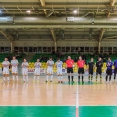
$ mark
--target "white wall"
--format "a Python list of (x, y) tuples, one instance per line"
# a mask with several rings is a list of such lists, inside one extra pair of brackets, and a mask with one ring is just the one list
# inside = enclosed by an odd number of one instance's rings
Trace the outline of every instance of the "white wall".
[[(34, 40), (36, 41), (25, 40), (27, 41), (17, 41), (13, 42), (14, 44), (14, 46), (21, 47), (30, 47), (28, 46), (35, 47), (40, 46), (44, 47), (42, 46), (47, 47), (45, 46), (50, 47), (54, 47), (54, 42), (52, 41), (40, 41)], [(88, 40), (84, 41), (69, 41), (61, 40), (63, 41), (58, 41), (57, 44), (57, 46), (64, 47), (71, 46), (75, 46), (75, 47), (79, 46), (90, 47), (97, 47), (98, 45), (98, 41), (89, 41), (91, 40), (87, 41)], [(117, 41), (113, 40), (115, 41), (102, 41), (101, 43), (101, 47), (117, 47)], [(0, 41), (0, 47), (10, 47), (10, 42), (8, 41)]]

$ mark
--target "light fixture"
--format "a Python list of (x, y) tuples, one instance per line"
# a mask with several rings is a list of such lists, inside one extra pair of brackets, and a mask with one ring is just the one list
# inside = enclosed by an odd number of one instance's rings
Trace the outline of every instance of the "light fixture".
[(90, 23), (93, 25), (96, 23), (93, 21)]
[(29, 13), (32, 11), (30, 10), (25, 11), (28, 13)]
[(79, 12), (77, 10), (73, 10), (73, 13), (77, 14), (75, 13)]

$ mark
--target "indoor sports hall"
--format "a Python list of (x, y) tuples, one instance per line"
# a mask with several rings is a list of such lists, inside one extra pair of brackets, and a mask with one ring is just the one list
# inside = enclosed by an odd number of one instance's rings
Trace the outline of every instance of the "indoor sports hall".
[(44, 0), (0, 0), (0, 117), (117, 117), (117, 1), (115, 0)]

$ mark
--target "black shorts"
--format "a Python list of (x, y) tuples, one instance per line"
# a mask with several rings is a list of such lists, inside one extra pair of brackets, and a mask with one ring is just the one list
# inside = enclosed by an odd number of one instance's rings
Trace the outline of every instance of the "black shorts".
[(67, 68), (67, 73), (73, 73), (73, 68)]
[(93, 75), (93, 69), (89, 69), (89, 75)]
[(84, 74), (84, 68), (79, 68), (78, 70), (78, 74)]
[(102, 69), (97, 69), (96, 72), (97, 76), (99, 73), (101, 76), (102, 72)]
[(112, 75), (112, 69), (107, 69), (106, 72), (107, 75)]
[(114, 69), (114, 74), (117, 74), (117, 68)]

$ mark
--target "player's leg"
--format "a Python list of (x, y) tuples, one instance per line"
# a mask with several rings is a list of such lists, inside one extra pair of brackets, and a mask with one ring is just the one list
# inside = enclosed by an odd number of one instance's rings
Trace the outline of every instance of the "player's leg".
[(63, 82), (63, 80), (62, 69), (60, 71), (60, 78), (62, 84)]
[(6, 74), (4, 72), (3, 74), (3, 79), (4, 83), (6, 79)]
[(10, 81), (9, 76), (9, 69), (6, 70), (7, 80)]
[(25, 69), (23, 67), (22, 71), (23, 81), (24, 83), (26, 81), (25, 76)]
[(35, 82), (37, 76), (36, 75), (35, 73), (34, 75), (33, 82)]
[(37, 82), (39, 82), (40, 74), (40, 67), (37, 72)]
[(68, 83), (70, 83), (70, 70), (71, 69), (67, 68), (68, 78)]
[(73, 68), (71, 68), (71, 75), (72, 83), (74, 83), (74, 79), (73, 81), (74, 78), (73, 73)]
[(80, 67), (78, 70), (78, 83), (80, 83)]
[(101, 69), (99, 75), (100, 73), (100, 83), (102, 83), (102, 71)]
[(12, 73), (12, 78), (13, 82), (15, 79), (15, 75), (16, 74)]
[(99, 74), (97, 69), (96, 72), (96, 81), (97, 83), (98, 74)]
[(58, 83), (60, 83), (60, 70), (58, 68), (57, 71)]
[(84, 83), (84, 68), (82, 68), (81, 71), (82, 79), (82, 83)]
[(117, 70), (115, 67), (114, 72), (114, 83), (116, 79)]
[(48, 82), (49, 74), (49, 68), (47, 68), (47, 69), (46, 73), (47, 71), (46, 76), (46, 81), (44, 82)]
[(108, 81), (108, 70), (106, 70), (106, 79), (105, 77), (106, 80), (106, 84)]
[(89, 71), (88, 80), (89, 84), (90, 82), (91, 75)]
[(33, 82), (35, 82), (37, 75), (37, 69), (35, 69), (34, 73)]
[(50, 81), (51, 83), (53, 79), (53, 69), (51, 67), (50, 74), (50, 78), (51, 76)]
[(25, 75), (27, 83), (28, 83), (28, 69), (26, 67), (26, 71)]
[(15, 71), (13, 70), (15, 70), (12, 66), (12, 78), (13, 82), (15, 79)]
[(111, 84), (111, 82), (112, 70), (110, 68), (109, 73), (109, 81)]
[(19, 78), (18, 76), (18, 72), (16, 72), (15, 75), (17, 82)]

